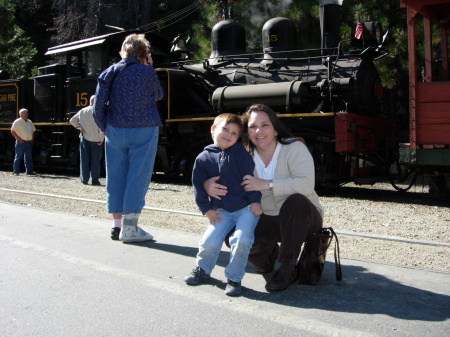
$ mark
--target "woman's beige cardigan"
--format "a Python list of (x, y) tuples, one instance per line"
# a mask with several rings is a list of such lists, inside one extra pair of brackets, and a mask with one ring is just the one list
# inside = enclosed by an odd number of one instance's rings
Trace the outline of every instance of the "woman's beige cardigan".
[[(324, 210), (314, 189), (315, 181), (315, 172), (313, 159), (308, 149), (302, 141), (296, 141), (292, 143), (282, 146), (278, 159), (273, 182), (273, 189), (261, 191), (262, 195), (261, 203), (264, 214), (273, 216), (278, 215), (281, 207), (289, 195), (296, 193), (304, 194), (314, 205), (322, 217), (324, 216)], [(254, 174), (257, 178), (258, 176), (255, 168)]]

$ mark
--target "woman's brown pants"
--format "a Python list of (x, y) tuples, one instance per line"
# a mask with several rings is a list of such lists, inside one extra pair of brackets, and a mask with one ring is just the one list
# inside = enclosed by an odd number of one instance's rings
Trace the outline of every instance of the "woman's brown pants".
[(261, 215), (255, 230), (255, 240), (248, 259), (250, 263), (258, 269), (261, 269), (269, 259), (269, 255), (273, 252), (278, 242), (280, 242), (280, 247), (277, 261), (283, 265), (295, 265), (297, 263), (303, 242), (322, 228), (322, 218), (314, 205), (310, 202), (308, 198), (301, 194), (293, 194), (286, 199), (281, 208), (278, 216)]

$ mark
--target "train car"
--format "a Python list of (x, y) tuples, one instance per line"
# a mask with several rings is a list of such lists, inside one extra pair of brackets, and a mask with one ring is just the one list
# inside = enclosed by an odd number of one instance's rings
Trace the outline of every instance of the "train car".
[[(158, 75), (165, 94), (158, 106), (162, 121), (155, 170), (172, 177), (190, 176), (195, 157), (210, 141), (210, 127), (214, 117), (223, 112), (243, 113), (248, 105), (258, 102), (272, 106), (293, 134), (304, 138), (315, 160), (317, 188), (335, 188), (349, 182), (360, 184), (374, 184), (381, 181), (390, 181), (398, 190), (407, 190), (414, 182), (415, 174), (422, 173), (426, 175), (436, 195), (446, 196), (450, 195), (449, 132), (448, 85), (445, 79), (436, 84), (419, 83), (415, 71), (409, 74), (417, 80), (412, 80), (410, 142), (400, 144), (397, 137), (400, 126), (396, 124), (393, 112), (384, 110), (382, 103), (383, 90), (375, 65), (376, 60), (387, 54), (383, 47), (384, 32), (380, 23), (375, 21), (353, 25), (350, 42), (341, 40), (340, 33), (342, 7), (339, 2), (319, 5), (321, 41), (317, 49), (302, 50), (297, 44), (297, 28), (290, 19), (279, 17), (268, 20), (262, 28), (262, 49), (260, 53), (247, 53), (245, 27), (231, 18), (225, 18), (213, 27), (211, 37), (212, 52), (208, 59), (197, 61), (190, 60), (186, 40), (179, 35), (171, 44), (155, 34), (147, 34), (152, 46)], [(78, 140), (76, 130), (67, 123), (70, 117), (88, 103), (88, 97), (94, 93), (97, 75), (117, 58), (120, 45), (128, 32), (121, 32), (75, 42), (50, 48), (46, 54), (65, 56), (65, 63), (40, 68), (40, 73), (34, 80), (34, 107), (32, 119), (38, 127), (36, 162), (43, 167), (56, 167), (78, 169)], [(402, 1), (403, 6), (414, 9), (409, 20), (419, 13), (432, 22), (441, 25), (443, 50), (447, 50), (448, 27), (439, 15), (448, 11), (432, 11), (438, 16), (432, 19), (428, 16), (434, 2), (439, 6), (448, 6), (448, 1)], [(2, 130), (0, 146), (11, 149), (13, 142)], [(443, 52), (442, 73), (448, 74), (448, 55)], [(3, 163), (12, 165), (11, 156), (0, 158)], [(7, 117), (10, 124), (14, 118), (11, 113)], [(413, 39), (410, 43), (411, 52), (415, 45)], [(2, 118), (3, 129), (8, 130)], [(413, 64), (416, 72), (419, 65)]]
[[(450, 1), (426, 0), (402, 0), (401, 3), (407, 12), (409, 65), (409, 143), (400, 144), (400, 171), (403, 180), (407, 180), (409, 175), (414, 178), (419, 173), (425, 175), (430, 183), (431, 191), (436, 196), (450, 199), (450, 95), (449, 62)], [(424, 40), (425, 52), (425, 63), (420, 63), (418, 57), (417, 44), (419, 40)], [(432, 39), (432, 31), (435, 27), (440, 33), (439, 39)], [(423, 24), (424, 36), (419, 36), (417, 28), (419, 23)], [(439, 48), (433, 50), (432, 43), (438, 44)]]

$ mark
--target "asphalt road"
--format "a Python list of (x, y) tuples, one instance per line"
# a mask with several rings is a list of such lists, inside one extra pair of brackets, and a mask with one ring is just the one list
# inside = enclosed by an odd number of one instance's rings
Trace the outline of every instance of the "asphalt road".
[(444, 336), (450, 332), (450, 273), (365, 261), (342, 259), (343, 279), (340, 283), (335, 279), (333, 253), (329, 252), (324, 274), (318, 286), (293, 285), (287, 291), (271, 294), (264, 290), (265, 280), (250, 267), (243, 280), (244, 292), (242, 297), (232, 298), (223, 295), (226, 281), (223, 271), (229, 254), (224, 247), (210, 284), (191, 287), (182, 282), (184, 277), (194, 266), (199, 236), (157, 228), (146, 227), (155, 237), (155, 241), (137, 244), (124, 244), (109, 239), (109, 221), (8, 204), (0, 202), (0, 336), (264, 336)]

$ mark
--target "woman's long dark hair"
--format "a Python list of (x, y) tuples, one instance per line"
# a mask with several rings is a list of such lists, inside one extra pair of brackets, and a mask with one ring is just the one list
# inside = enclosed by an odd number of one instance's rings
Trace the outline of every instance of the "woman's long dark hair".
[(251, 153), (253, 153), (255, 146), (250, 140), (248, 136), (248, 121), (251, 113), (255, 111), (260, 111), (265, 112), (268, 116), (274, 128), (277, 133), (277, 141), (283, 144), (289, 144), (293, 142), (299, 140), (292, 135), (286, 127), (277, 116), (275, 112), (268, 106), (263, 104), (258, 103), (250, 106), (242, 116), (243, 128), (242, 143), (247, 149)]

